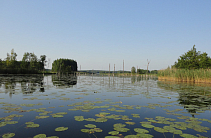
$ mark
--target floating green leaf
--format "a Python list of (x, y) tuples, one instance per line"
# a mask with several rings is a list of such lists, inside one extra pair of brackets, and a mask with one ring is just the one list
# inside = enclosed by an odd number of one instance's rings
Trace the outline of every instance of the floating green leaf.
[(181, 137), (188, 138), (198, 138), (196, 136), (189, 134), (184, 134), (184, 133), (180, 135)]
[(48, 116), (37, 116), (34, 118), (38, 119), (42, 119), (50, 117)]
[(88, 124), (83, 126), (86, 126), (84, 127), (91, 128), (95, 128), (97, 126), (93, 124)]
[(154, 127), (154, 130), (161, 133), (167, 132), (169, 131), (162, 128), (158, 127)]
[(121, 132), (126, 132), (130, 130), (130, 129), (122, 127), (115, 127), (114, 130)]
[(125, 122), (126, 124), (133, 125), (136, 123), (134, 122)]
[(81, 129), (81, 132), (88, 133), (91, 131), (88, 129)]
[(153, 128), (154, 126), (149, 124), (143, 123), (142, 122), (142, 126), (148, 128)]
[(6, 134), (5, 134), (1, 137), (4, 138), (10, 138), (15, 136), (15, 133), (8, 133)]
[(137, 134), (138, 138), (150, 138), (155, 137), (153, 135), (141, 133), (139, 133)]
[(120, 133), (117, 131), (111, 131), (107, 133), (113, 135), (118, 135)]
[(44, 134), (39, 134), (37, 135), (36, 135), (32, 138), (46, 138), (46, 135)]
[(138, 133), (149, 133), (149, 131), (145, 129), (138, 128), (134, 128), (134, 131)]
[(54, 130), (56, 131), (64, 131), (68, 129), (68, 127), (59, 127)]
[(109, 119), (103, 118), (98, 118), (94, 121), (97, 122), (105, 122)]
[(93, 118), (88, 118), (83, 120), (90, 121), (95, 121), (95, 119)]
[(123, 138), (138, 138), (138, 136), (136, 135), (128, 135)]
[(84, 117), (82, 116), (76, 116), (74, 117), (76, 121), (84, 121)]
[(39, 127), (39, 124), (28, 124), (27, 127), (30, 128), (34, 128)]
[(117, 123), (117, 124), (112, 125), (117, 128), (118, 126), (118, 128), (123, 127), (127, 126), (126, 125), (121, 123)]
[(105, 138), (120, 138), (117, 136), (105, 136)]

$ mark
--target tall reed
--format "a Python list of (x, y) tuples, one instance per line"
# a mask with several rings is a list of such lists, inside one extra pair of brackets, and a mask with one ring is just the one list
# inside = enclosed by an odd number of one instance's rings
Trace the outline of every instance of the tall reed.
[(161, 79), (172, 80), (179, 81), (196, 82), (202, 82), (211, 83), (211, 69), (192, 69), (194, 70), (182, 69), (169, 68), (164, 70), (159, 70), (158, 73), (158, 78)]

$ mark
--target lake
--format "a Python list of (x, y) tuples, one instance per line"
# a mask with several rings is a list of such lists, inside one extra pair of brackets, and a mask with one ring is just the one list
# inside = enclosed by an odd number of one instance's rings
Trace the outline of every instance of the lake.
[(1, 75), (0, 78), (0, 136), (4, 138), (46, 138), (113, 138), (178, 138), (183, 137), (187, 138), (202, 137), (200, 138), (211, 137), (211, 108), (211, 86), (203, 84), (197, 84), (180, 83), (160, 81), (155, 77), (133, 77), (93, 76), (64, 76), (48, 75), (44, 76), (40, 75), (21, 76)]

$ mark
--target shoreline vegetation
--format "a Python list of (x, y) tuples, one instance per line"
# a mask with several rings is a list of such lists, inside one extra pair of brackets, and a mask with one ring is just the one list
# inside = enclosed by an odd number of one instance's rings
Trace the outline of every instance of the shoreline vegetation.
[(172, 69), (168, 68), (170, 69), (160, 70), (158, 72), (158, 80), (175, 81), (181, 82), (185, 82), (202, 83), (211, 83), (211, 69), (194, 69), (190, 70), (186, 69)]
[(167, 68), (167, 69), (158, 71), (158, 80), (177, 81), (184, 82), (203, 83), (211, 83), (211, 59), (206, 52), (201, 53), (200, 51), (196, 51), (195, 45), (194, 44), (193, 48), (186, 53), (180, 56), (173, 66)]
[(41, 74), (46, 72), (45, 68), (44, 68), (46, 61), (46, 55), (41, 55), (39, 59), (34, 53), (25, 52), (23, 56), (21, 61), (17, 61), (17, 55), (14, 50), (15, 49), (12, 49), (10, 54), (8, 53), (7, 52), (7, 57), (3, 60), (0, 59), (0, 74)]

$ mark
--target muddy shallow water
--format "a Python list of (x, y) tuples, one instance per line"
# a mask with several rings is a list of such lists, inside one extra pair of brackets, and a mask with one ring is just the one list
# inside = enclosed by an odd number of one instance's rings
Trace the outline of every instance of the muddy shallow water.
[(211, 97), (211, 86), (203, 86), (180, 83), (163, 82), (159, 81), (155, 78), (131, 77), (87, 76), (61, 76), (59, 77), (54, 75), (44, 76), (32, 75), (34, 76), (0, 76), (0, 137), (27, 138), (39, 137), (80, 138), (124, 138), (149, 138), (153, 137), (157, 138), (204, 137), (211, 137), (211, 117), (210, 113)]

